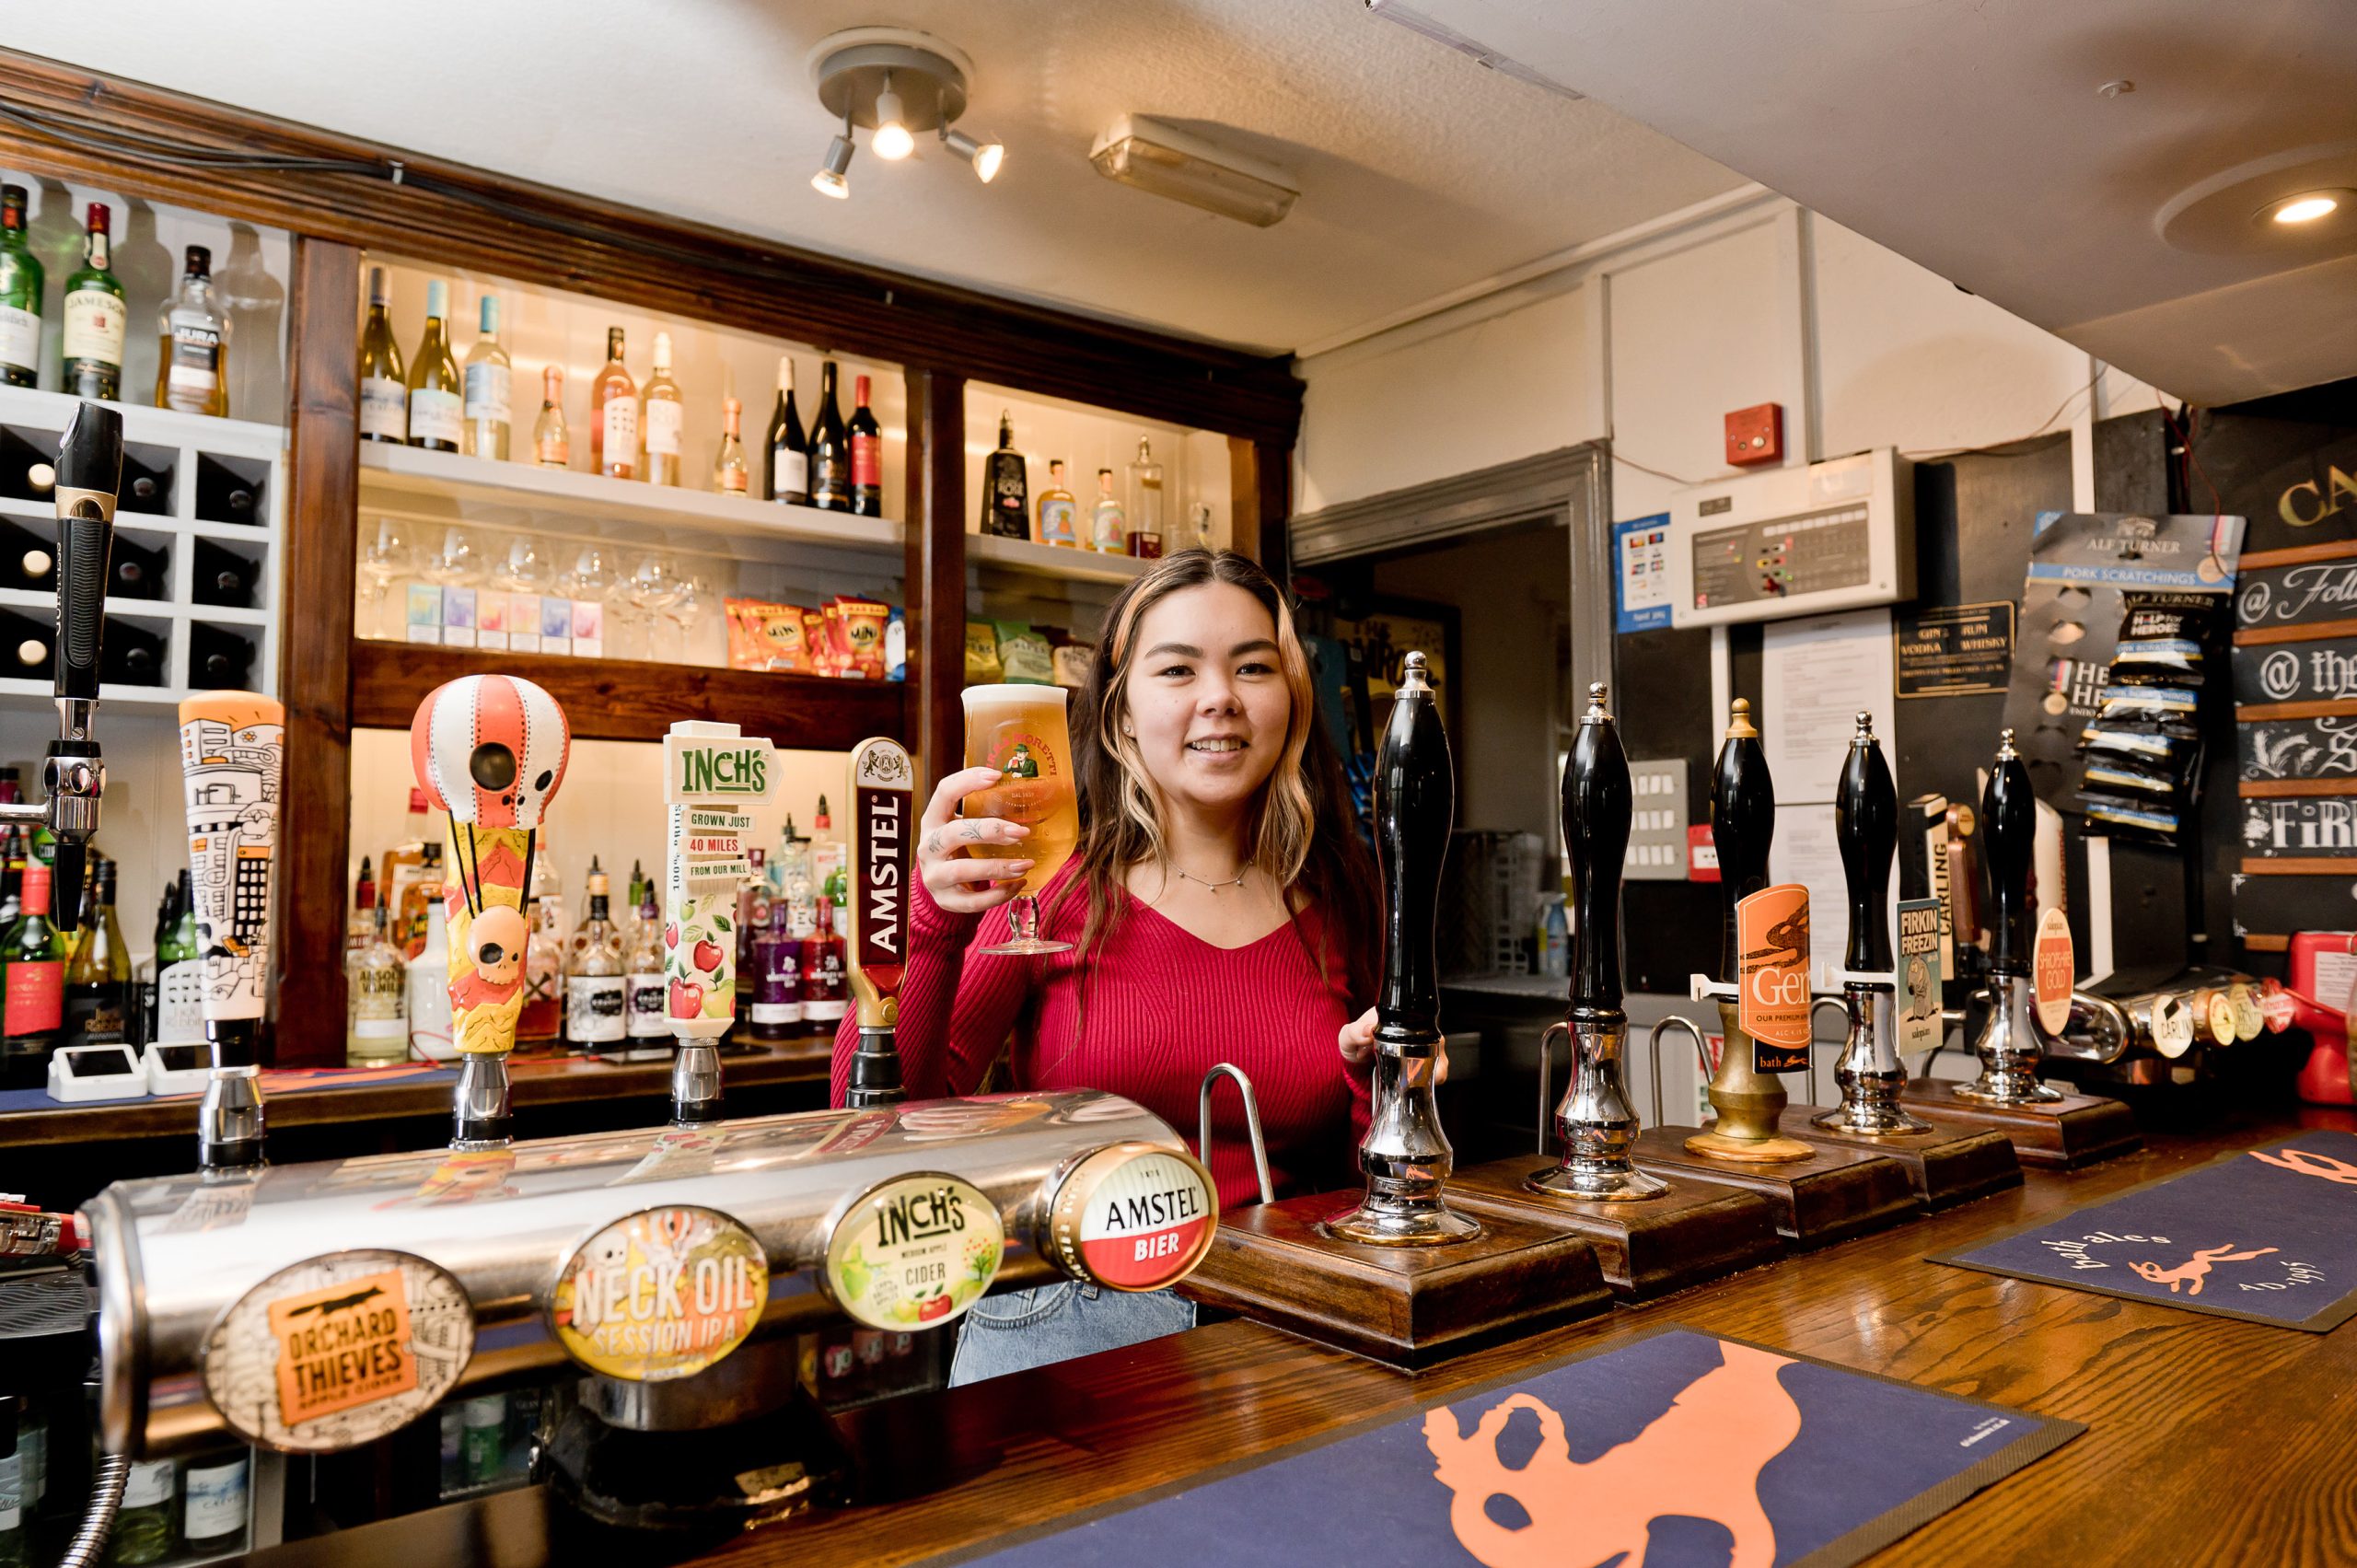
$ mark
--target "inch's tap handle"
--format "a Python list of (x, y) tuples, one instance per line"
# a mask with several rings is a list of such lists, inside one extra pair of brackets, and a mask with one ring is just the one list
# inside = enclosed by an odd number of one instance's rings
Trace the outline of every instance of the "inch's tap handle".
[(77, 407), (62, 439), (56, 467), (54, 503), (60, 531), (56, 563), (58, 608), (54, 692), (57, 699), (94, 702), (99, 698), (103, 603), (109, 574), (114, 517), (123, 459), (122, 423), (119, 412), (85, 401)]
[(1736, 903), (1768, 885), (1768, 867), (1775, 821), (1773, 784), (1747, 700), (1736, 699), (1714, 770), (1711, 805), (1711, 822), (1720, 869), (1724, 935), (1717, 981), (1731, 984), (1739, 982)]
[(1889, 875), (1898, 833), (1898, 803), (1894, 781), (1872, 730), (1871, 714), (1861, 711), (1839, 784), (1836, 805), (1836, 835), (1845, 872), (1849, 906), (1849, 935), (1843, 963), (1852, 972), (1888, 973), (1895, 968), (1887, 927)]
[(1378, 1001), (1377, 1044), (1434, 1043), (1438, 1040), (1436, 920), (1440, 879), (1453, 819), (1453, 776), (1449, 748), (1421, 652), (1410, 652), (1377, 759), (1374, 814), (1378, 860), (1387, 890), (1384, 975)]
[(1564, 773), (1562, 789), (1562, 829), (1573, 882), (1574, 923), (1570, 1003), (1574, 1011), (1616, 1012), (1623, 1002), (1620, 904), (1626, 854), (1632, 818), (1632, 786), (1625, 751), (1607, 709), (1605, 683), (1590, 685), (1590, 703), (1579, 726)]
[(1982, 797), (1980, 833), (1991, 899), (1989, 970), (1992, 975), (2028, 975), (2029, 970), (2028, 881), (2035, 849), (2036, 803), (2030, 779), (2014, 746), (2014, 731), (2009, 727), (2002, 732), (2000, 746)]

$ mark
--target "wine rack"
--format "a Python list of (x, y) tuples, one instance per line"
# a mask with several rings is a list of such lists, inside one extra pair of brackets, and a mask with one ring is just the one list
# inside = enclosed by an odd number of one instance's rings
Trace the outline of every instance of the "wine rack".
[[(227, 686), (275, 691), (286, 435), (280, 426), (119, 404), (125, 432), (125, 470), (116, 519), (117, 540), (107, 598), (101, 701), (121, 708), (170, 709), (192, 691)], [(44, 472), (77, 400), (61, 394), (0, 386), (0, 700), (12, 706), (51, 703), (56, 526)]]

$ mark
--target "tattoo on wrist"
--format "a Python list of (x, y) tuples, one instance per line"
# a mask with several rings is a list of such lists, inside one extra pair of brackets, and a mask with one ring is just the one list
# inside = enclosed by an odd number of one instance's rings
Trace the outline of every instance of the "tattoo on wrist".
[(929, 834), (924, 842), (923, 852), (928, 854), (937, 855), (941, 849), (940, 833), (936, 830)]

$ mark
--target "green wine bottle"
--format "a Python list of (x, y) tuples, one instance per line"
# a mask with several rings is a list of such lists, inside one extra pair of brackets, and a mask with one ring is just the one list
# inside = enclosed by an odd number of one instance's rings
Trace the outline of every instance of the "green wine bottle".
[(451, 355), (445, 324), (447, 308), (447, 284), (439, 279), (428, 283), (426, 320), (417, 351), (411, 360), (407, 382), (409, 445), (450, 452), (460, 451), (463, 424), (462, 382)]
[(64, 389), (78, 398), (119, 401), (126, 332), (123, 285), (110, 270), (110, 209), (102, 202), (88, 204), (84, 266), (70, 274), (65, 284), (63, 332)]
[(24, 186), (0, 184), (0, 374), (8, 385), (27, 387), (38, 386), (44, 271), (29, 246), (26, 211), (29, 196)]

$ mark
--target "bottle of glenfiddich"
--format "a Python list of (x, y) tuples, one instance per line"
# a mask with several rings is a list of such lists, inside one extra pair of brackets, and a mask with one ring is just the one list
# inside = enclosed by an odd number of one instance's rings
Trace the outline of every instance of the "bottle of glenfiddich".
[(26, 226), (27, 188), (14, 184), (0, 186), (0, 377), (10, 386), (37, 387), (41, 347), (44, 269), (29, 249)]
[(1029, 513), (1027, 470), (1023, 455), (1013, 447), (1011, 412), (1002, 411), (998, 447), (986, 457), (982, 486), (981, 529), (984, 533), (1002, 538), (1028, 539), (1029, 535)]

